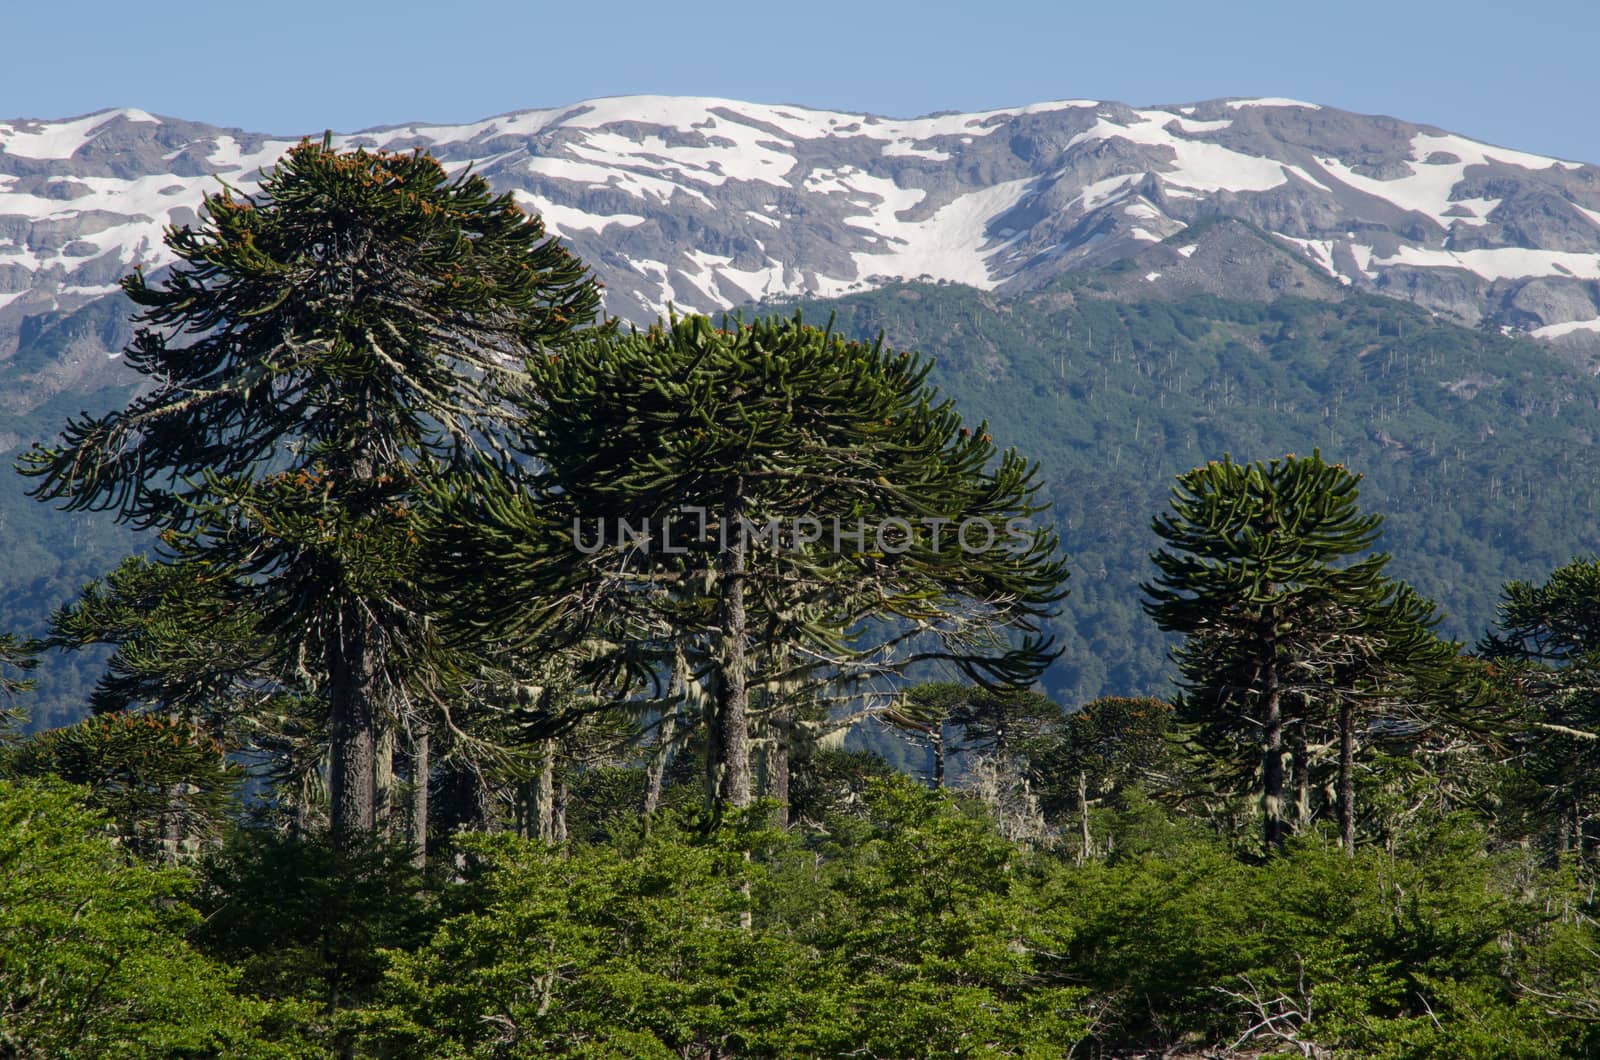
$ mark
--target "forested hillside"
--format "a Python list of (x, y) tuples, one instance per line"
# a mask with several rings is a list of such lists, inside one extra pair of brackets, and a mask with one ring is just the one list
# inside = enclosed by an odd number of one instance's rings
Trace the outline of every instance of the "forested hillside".
[(1454, 326), (1405, 303), (1356, 294), (1338, 301), (1283, 298), (1264, 304), (1202, 298), (1128, 303), (1107, 297), (1104, 288), (1126, 286), (1115, 275), (1071, 277), (1052, 288), (1011, 301), (955, 285), (906, 285), (802, 307), (807, 320), (860, 338), (885, 333), (896, 346), (924, 351), (935, 359), (934, 379), (970, 419), (987, 419), (997, 440), (1039, 461), (1064, 547), (1072, 557), (1072, 598), (1060, 621), (1066, 652), (1045, 682), (1065, 702), (1080, 702), (1099, 694), (1167, 693), (1166, 643), (1140, 611), (1138, 585), (1151, 577), (1149, 519), (1164, 506), (1176, 474), (1227, 453), (1246, 461), (1317, 450), (1363, 474), (1363, 502), (1387, 517), (1379, 547), (1394, 554), (1393, 570), (1443, 606), (1442, 630), (1471, 643), (1492, 624), (1502, 582), (1533, 577), (1596, 547), (1593, 506), (1600, 489), (1600, 383), (1534, 343)]
[[(71, 600), (88, 581), (99, 576), (146, 540), (115, 524), (107, 512), (63, 513), (38, 503), (26, 496), (27, 483), (12, 469), (15, 461), (31, 442), (49, 440), (69, 417), (86, 409), (99, 411), (123, 404), (132, 392), (131, 382), (87, 391), (66, 390), (21, 413), (7, 415), (6, 438), (14, 443), (0, 454), (0, 528), (5, 546), (0, 552), (0, 599), (4, 599), (8, 629), (42, 637), (53, 612)], [(44, 660), (37, 674), (38, 687), (31, 698), (30, 727), (44, 728), (81, 719), (87, 710), (87, 698), (106, 660), (106, 652), (92, 649), (76, 653), (53, 653)], [(9, 361), (3, 382), (15, 386), (23, 367)]]

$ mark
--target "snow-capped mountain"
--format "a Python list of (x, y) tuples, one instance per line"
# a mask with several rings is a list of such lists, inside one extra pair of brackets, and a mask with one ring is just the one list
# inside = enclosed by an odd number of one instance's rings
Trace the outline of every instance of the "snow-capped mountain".
[[(1565, 341), (1600, 343), (1600, 168), (1488, 145), (1429, 127), (1280, 99), (1229, 100), (1146, 108), (1076, 99), (973, 114), (942, 114), (907, 120), (706, 98), (619, 97), (509, 114), (466, 125), (402, 125), (334, 137), (338, 145), (429, 150), (453, 169), (469, 165), (542, 216), (606, 282), (608, 310), (634, 320), (652, 319), (668, 305), (705, 312), (766, 297), (838, 294), (900, 279), (930, 278), (1005, 290), (1027, 289), (1061, 272), (1136, 257), (1151, 295), (1281, 284), (1230, 243), (1242, 226), (1202, 224), (1216, 217), (1239, 219), (1279, 246), (1330, 292), (1342, 285), (1410, 299), (1467, 323), (1487, 322)], [(115, 110), (63, 121), (0, 120), (0, 356), (15, 348), (26, 319), (105, 297), (133, 264), (164, 264), (163, 227), (195, 222), (202, 195), (226, 182), (245, 190), (295, 141), (128, 111)]]

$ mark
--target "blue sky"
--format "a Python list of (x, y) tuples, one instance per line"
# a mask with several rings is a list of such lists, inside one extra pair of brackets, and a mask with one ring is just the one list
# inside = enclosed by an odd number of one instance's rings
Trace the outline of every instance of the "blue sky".
[(891, 2), (837, 0), (665, 2), (582, 0), (460, 3), (448, 14), (441, 4), (342, 0), (148, 4), (88, 2), (7, 4), (0, 12), (0, 117), (63, 117), (123, 105), (255, 131), (289, 134), (418, 120), (459, 121), (597, 96), (636, 93), (711, 95), (909, 116), (940, 110), (974, 110), (1056, 98), (1103, 98), (1141, 104), (1185, 102), (1228, 95), (1286, 96), (1436, 125), (1493, 143), (1600, 163), (1600, 1), (1296, 0), (1174, 3), (1167, 0)]

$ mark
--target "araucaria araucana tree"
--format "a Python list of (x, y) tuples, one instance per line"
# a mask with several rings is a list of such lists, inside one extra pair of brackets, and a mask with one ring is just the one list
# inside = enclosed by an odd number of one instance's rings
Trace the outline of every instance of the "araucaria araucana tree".
[(475, 176), (451, 177), (427, 155), (334, 150), (328, 141), (297, 145), (248, 196), (229, 190), (206, 198), (204, 223), (170, 230), (166, 242), (178, 262), (158, 285), (136, 272), (122, 286), (143, 312), (125, 360), (153, 384), (124, 410), (71, 420), (58, 446), (36, 448), (22, 458), (36, 497), (73, 509), (113, 509), (127, 524), (160, 530), (174, 561), (195, 564), (211, 584), (249, 600), (284, 672), (315, 672), (327, 701), (332, 825), (337, 838), (373, 828), (375, 741), (383, 712), (392, 716), (428, 638), (427, 606), (416, 588), (417, 537), (408, 525), (418, 481), (500, 436), (507, 394), (525, 384), (524, 359), (562, 341), (598, 311), (598, 288), (581, 263), (545, 232), (541, 222)]
[(1486, 637), (1479, 649), (1509, 671), (1508, 676), (1528, 710), (1521, 739), (1525, 772), (1543, 794), (1542, 816), (1554, 823), (1553, 846), (1558, 856), (1570, 850), (1583, 856), (1600, 792), (1600, 679), (1600, 558), (1578, 558), (1552, 571), (1544, 584), (1516, 581), (1506, 583), (1499, 609), (1499, 632)]
[(891, 700), (893, 676), (924, 660), (948, 660), (974, 680), (1026, 688), (1054, 656), (1039, 622), (1063, 595), (1066, 572), (1053, 531), (1023, 527), (1038, 510), (1036, 468), (1013, 451), (999, 453), (985, 430), (964, 428), (956, 411), (926, 383), (930, 362), (876, 343), (856, 343), (789, 318), (713, 322), (692, 316), (620, 337), (595, 337), (534, 366), (535, 385), (546, 406), (529, 420), (522, 447), (540, 470), (525, 490), (505, 476), (455, 492), (443, 504), (432, 574), (458, 595), (452, 611), (477, 635), (524, 644), (569, 644), (586, 658), (586, 679), (613, 699), (664, 675), (679, 652), (705, 693), (710, 788), (717, 807), (743, 807), (753, 798), (750, 715), (875, 695)]
[(1225, 457), (1179, 476), (1169, 511), (1154, 519), (1153, 529), (1166, 545), (1151, 556), (1160, 574), (1144, 586), (1146, 610), (1163, 629), (1186, 637), (1173, 654), (1183, 683), (1177, 719), (1191, 724), (1200, 743), (1251, 777), (1255, 771), (1231, 753), (1253, 745), (1257, 751), (1266, 850), (1280, 846), (1290, 830), (1284, 804), (1286, 735), (1293, 730), (1302, 742), (1309, 727), (1338, 712), (1340, 735), (1340, 818), (1347, 842), (1353, 835), (1352, 767), (1357, 703), (1381, 701), (1454, 656), (1454, 646), (1433, 638), (1434, 608), (1404, 585), (1383, 575), (1389, 555), (1368, 552), (1379, 536), (1382, 516), (1358, 510), (1360, 476), (1315, 454), (1240, 465)]

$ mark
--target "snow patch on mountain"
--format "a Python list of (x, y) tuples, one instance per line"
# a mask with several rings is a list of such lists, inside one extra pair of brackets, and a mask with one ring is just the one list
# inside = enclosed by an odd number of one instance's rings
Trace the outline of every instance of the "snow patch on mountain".
[(988, 267), (987, 259), (1005, 244), (992, 245), (987, 231), (990, 221), (1015, 205), (1031, 181), (1024, 179), (969, 193), (944, 206), (923, 222), (902, 222), (873, 213), (874, 229), (891, 247), (885, 252), (858, 252), (853, 255), (858, 278), (876, 276), (947, 280), (989, 290), (998, 284)]
[(1121, 139), (1144, 145), (1168, 148), (1173, 152), (1169, 180), (1173, 185), (1195, 191), (1266, 191), (1285, 183), (1293, 173), (1313, 184), (1317, 183), (1303, 169), (1274, 160), (1250, 155), (1216, 144), (1173, 135), (1168, 126), (1176, 123), (1170, 113), (1163, 111), (1140, 111), (1137, 121), (1127, 124), (1099, 118), (1093, 127), (1068, 140), (1067, 148), (1088, 142)]
[(1300, 247), (1315, 264), (1332, 277), (1344, 279), (1349, 282), (1347, 278), (1342, 277), (1334, 261), (1334, 242), (1329, 240), (1304, 239), (1286, 236), (1285, 240)]
[(1531, 335), (1539, 338), (1552, 339), (1574, 334), (1580, 332), (1591, 332), (1600, 333), (1600, 318), (1585, 320), (1573, 321), (1543, 326), (1529, 331)]
[(603, 215), (591, 214), (577, 208), (557, 203), (541, 203), (527, 193), (519, 190), (513, 194), (519, 204), (531, 211), (539, 213), (549, 231), (564, 237), (580, 231), (601, 233), (614, 224), (629, 228), (645, 223), (647, 219), (642, 215), (627, 213)]
[(7, 153), (17, 157), (43, 161), (69, 159), (118, 118), (131, 123), (160, 124), (158, 119), (138, 109), (120, 109), (100, 112), (72, 120), (54, 122), (14, 121), (0, 123), (0, 143), (4, 144)]
[(1261, 107), (1272, 108), (1296, 108), (1316, 111), (1323, 109), (1320, 105), (1283, 97), (1264, 97), (1260, 98), (1229, 100), (1225, 105), (1232, 109), (1257, 108)]
[[(1419, 133), (1411, 139), (1410, 160), (1400, 164), (1410, 175), (1386, 179), (1366, 175), (1335, 159), (1324, 159), (1320, 165), (1338, 182), (1375, 198), (1382, 199), (1405, 211), (1425, 214), (1446, 231), (1455, 223), (1479, 224), (1500, 203), (1500, 199), (1460, 198), (1455, 195), (1470, 168), (1489, 166), (1512, 167), (1537, 171), (1557, 168), (1576, 169), (1581, 167), (1549, 158), (1478, 144), (1459, 136)], [(1459, 216), (1462, 210), (1474, 211), (1471, 217)]]
[(1400, 265), (1427, 268), (1460, 268), (1490, 281), (1554, 275), (1587, 280), (1600, 279), (1600, 254), (1573, 253), (1519, 248), (1498, 248), (1457, 251), (1435, 250), (1413, 246), (1400, 246), (1392, 256), (1372, 259), (1372, 264), (1382, 267)]

